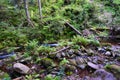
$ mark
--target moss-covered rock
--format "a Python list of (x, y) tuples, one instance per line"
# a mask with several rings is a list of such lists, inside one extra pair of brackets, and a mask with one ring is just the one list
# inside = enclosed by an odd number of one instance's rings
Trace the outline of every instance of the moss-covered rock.
[(42, 66), (44, 66), (46, 68), (55, 66), (55, 64), (53, 60), (49, 58), (42, 58), (44, 59), (40, 59), (42, 60), (40, 61)]

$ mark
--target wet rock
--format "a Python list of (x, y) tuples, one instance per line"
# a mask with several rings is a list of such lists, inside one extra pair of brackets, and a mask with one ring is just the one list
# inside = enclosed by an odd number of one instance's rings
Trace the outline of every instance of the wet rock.
[(98, 52), (101, 53), (105, 53), (107, 51), (103, 48), (98, 48)]
[(103, 69), (98, 69), (100, 70), (96, 70), (93, 75), (95, 79), (96, 78), (100, 78), (98, 79), (96, 80), (115, 80), (117, 79), (113, 76), (114, 75), (108, 72)]
[(92, 57), (92, 62), (97, 64), (99, 60), (100, 61), (103, 61), (103, 58), (97, 57), (99, 56), (96, 56)]
[(110, 50), (109, 52), (108, 50), (105, 54), (106, 56), (110, 56), (111, 54)]
[(91, 62), (86, 63), (89, 64), (87, 65), (94, 69), (99, 69), (99, 65), (97, 65)]
[(86, 64), (81, 64), (76, 66), (81, 69), (85, 69), (86, 68)]
[(81, 64), (85, 63), (84, 59), (78, 56), (76, 58), (76, 62), (78, 65)]
[(112, 45), (111, 50), (111, 51), (115, 51), (113, 52), (118, 51), (120, 50), (120, 45), (119, 44), (117, 45)]
[(86, 76), (81, 79), (83, 80), (90, 80), (90, 77), (88, 76)]
[(68, 52), (70, 56), (73, 55), (74, 51), (75, 50), (70, 49)]
[(120, 57), (120, 51), (116, 51), (114, 52), (113, 52), (112, 56), (113, 54), (117, 57)]
[(57, 53), (56, 56), (57, 58), (61, 58), (61, 53)]
[(13, 65), (13, 69), (17, 72), (23, 74), (28, 74), (30, 70), (31, 69), (27, 66), (23, 64), (20, 63), (16, 63)]

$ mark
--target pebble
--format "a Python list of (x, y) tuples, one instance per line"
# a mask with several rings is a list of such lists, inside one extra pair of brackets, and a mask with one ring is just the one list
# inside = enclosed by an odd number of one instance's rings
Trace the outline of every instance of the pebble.
[(98, 48), (98, 52), (103, 53), (107, 51), (103, 48)]
[(99, 69), (99, 65), (97, 65), (91, 62), (86, 63), (89, 64), (87, 65), (94, 69)]
[(104, 54), (107, 56), (110, 56), (111, 54), (112, 53), (108, 51)]
[(64, 58), (66, 55), (63, 51), (61, 54)]

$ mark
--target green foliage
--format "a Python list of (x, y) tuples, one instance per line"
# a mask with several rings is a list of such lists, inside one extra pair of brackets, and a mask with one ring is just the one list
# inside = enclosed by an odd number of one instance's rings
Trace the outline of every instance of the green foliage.
[(45, 79), (46, 80), (61, 80), (61, 77), (60, 76), (56, 76), (54, 77), (50, 74), (46, 76)]
[(75, 45), (72, 47), (75, 51), (76, 50), (80, 49), (80, 45)]
[[(35, 27), (31, 28), (27, 22), (23, 6), (23, 3), (21, 8), (15, 8), (15, 7), (12, 2), (9, 2), (12, 0), (0, 0), (0, 49), (8, 47), (9, 49), (10, 47), (9, 52), (15, 49), (12, 48), (18, 46), (22, 46), (25, 48), (24, 57), (32, 57), (33, 62), (38, 63), (42, 62), (44, 66), (48, 68), (49, 66), (51, 67), (52, 66), (54, 62), (49, 58), (41, 58), (41, 55), (44, 56), (44, 55), (49, 56), (50, 53), (56, 51), (56, 48), (47, 46), (39, 45), (39, 41), (40, 43), (41, 44), (47, 42), (47, 43), (52, 42), (60, 42), (60, 47), (63, 46), (72, 46), (73, 49), (80, 49), (80, 45), (87, 46), (87, 45), (100, 46), (100, 42), (98, 40), (94, 39), (94, 36), (90, 36), (86, 38), (82, 36), (74, 36), (75, 34), (70, 28), (64, 25), (66, 21), (73, 25), (77, 30), (81, 31), (86, 28), (93, 27), (97, 25), (98, 27), (103, 26), (104, 26), (108, 23), (103, 20), (109, 16), (104, 15), (102, 20), (101, 22), (98, 18), (105, 13), (110, 13), (112, 21), (109, 25), (113, 25), (113, 24), (117, 25), (120, 24), (120, 0), (68, 0), (68, 2), (65, 2), (65, 0), (41, 0), (42, 2), (42, 12), (43, 16), (42, 21), (39, 17), (39, 12), (38, 7), (37, 0), (30, 0), (29, 3), (29, 10), (32, 22), (34, 23)], [(64, 59), (59, 63), (60, 72), (59, 70), (58, 76), (53, 77), (52, 75), (47, 75), (44, 80), (61, 80), (61, 75), (62, 77), (65, 73), (65, 64), (69, 63), (69, 62), (66, 58), (62, 58)], [(30, 80), (31, 79), (37, 80), (39, 79), (35, 78), (39, 76), (36, 74), (34, 75), (26, 75), (26, 80)], [(107, 36), (108, 33), (106, 31), (99, 34), (102, 36)], [(69, 41), (71, 37), (72, 36), (74, 37)], [(62, 39), (65, 41), (59, 41)], [(6, 77), (6, 79), (9, 78), (10, 77)]]
[(32, 79), (36, 80), (39, 80), (39, 78), (36, 78), (40, 75), (36, 74), (30, 74), (32, 75), (27, 75), (25, 76), (25, 80), (34, 80)]
[(90, 42), (88, 39), (78, 35), (76, 36), (74, 36), (72, 40), (73, 43), (76, 44), (80, 44), (85, 45), (85, 46), (89, 44)]
[(3, 75), (1, 76), (0, 74), (0, 79), (5, 80), (11, 80), (10, 76), (6, 73), (3, 74), (2, 72)]
[(60, 62), (60, 66), (62, 66), (70, 62), (65, 58), (62, 58), (64, 59)]
[(35, 51), (38, 46), (38, 41), (34, 40), (27, 42), (27, 46), (26, 44), (27, 50), (34, 50)]
[(99, 41), (95, 39), (91, 39), (90, 42), (92, 45), (96, 46), (100, 46), (100, 42)]
[(15, 29), (15, 27), (2, 27), (0, 30), (0, 36), (1, 34), (0, 38), (1, 48), (8, 47), (6, 46), (10, 47), (11, 45), (11, 47), (16, 46), (21, 46), (22, 45), (23, 46), (27, 41), (28, 40), (26, 34), (21, 33), (21, 30), (19, 29)]
[(33, 40), (28, 42), (27, 43), (25, 47), (25, 50), (24, 57), (28, 57), (32, 56), (32, 58), (36, 58), (34, 57), (38, 58), (35, 56), (38, 56), (39, 58), (38, 54), (39, 56), (39, 52), (37, 50), (39, 46), (38, 45), (38, 41), (37, 40)]
[(68, 40), (60, 40), (59, 43), (60, 46), (69, 46), (73, 44), (73, 42), (71, 42)]
[(49, 47), (43, 46), (39, 46), (37, 49), (38, 52), (41, 53), (48, 53), (56, 51), (56, 49), (54, 48), (52, 48), (48, 46)]
[(116, 4), (120, 4), (120, 0), (113, 0), (113, 3)]
[[(49, 41), (53, 42), (60, 39), (64, 39), (69, 38), (74, 35), (74, 32), (63, 24), (67, 21), (68, 21), (73, 25), (79, 30), (81, 30), (85, 28), (86, 27), (90, 27), (100, 23), (101, 24), (105, 24), (101, 22), (96, 18), (100, 12), (101, 11), (105, 12), (104, 11), (112, 13), (113, 16), (115, 16), (113, 22), (118, 23), (119, 23), (120, 18), (119, 17), (119, 12), (120, 7), (118, 6), (119, 0), (115, 0), (112, 2), (103, 0), (99, 0), (99, 2), (95, 1), (91, 2), (88, 0), (70, 0), (70, 2), (66, 4), (64, 1), (65, 0), (45, 0), (47, 1), (42, 0), (42, 7), (43, 17), (42, 22), (39, 18), (38, 10), (36, 4), (37, 1), (36, 0), (32, 0), (32, 2), (33, 4), (30, 3), (29, 10), (31, 15), (31, 19), (35, 25), (35, 27), (34, 28), (26, 28), (29, 27), (25, 18), (24, 8), (20, 9), (14, 9), (14, 6), (10, 5), (10, 2), (9, 5), (7, 0), (5, 1), (0, 1), (5, 4), (2, 6), (2, 10), (0, 12), (0, 19), (1, 21), (0, 26), (5, 27), (16, 26), (17, 29), (14, 30), (21, 33), (16, 36), (18, 36), (22, 39), (18, 39), (19, 41), (19, 42), (13, 41), (6, 41), (6, 44), (4, 43), (6, 46), (9, 42), (10, 45), (16, 45), (20, 43), (24, 44), (28, 40), (24, 40), (25, 37), (27, 37), (29, 41), (30, 40), (36, 39), (41, 42), (41, 43), (45, 41)], [(7, 34), (10, 33), (10, 35), (17, 34), (9, 31)], [(99, 7), (99, 4), (102, 4), (103, 1), (103, 8)], [(17, 26), (22, 27), (20, 32), (17, 27)], [(0, 45), (1, 49), (4, 46), (2, 42)], [(12, 40), (13, 39), (15, 38), (11, 36)], [(33, 6), (34, 4), (34, 8)], [(27, 29), (27, 31), (25, 30)], [(1, 34), (3, 34), (2, 32)], [(2, 39), (4, 39), (3, 37)], [(4, 6), (5, 5), (7, 6)], [(26, 34), (23, 34), (24, 33)]]
[(72, 40), (73, 43), (76, 44), (80, 44), (85, 46), (90, 45), (90, 44), (95, 46), (99, 46), (100, 44), (98, 40), (91, 38), (93, 39), (88, 39), (78, 35), (76, 36), (74, 36)]

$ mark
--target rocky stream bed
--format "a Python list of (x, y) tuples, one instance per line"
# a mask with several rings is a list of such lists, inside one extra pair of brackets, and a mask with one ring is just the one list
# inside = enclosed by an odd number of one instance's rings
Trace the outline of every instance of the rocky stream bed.
[[(60, 47), (56, 44), (55, 44), (50, 47), (56, 47), (57, 51), (55, 52), (50, 53), (46, 55), (39, 55), (39, 58), (35, 64), (30, 56), (26, 58), (21, 55), (23, 55), (23, 51), (20, 51), (19, 47), (17, 50), (16, 50), (12, 52), (8, 53), (4, 51), (1, 51), (0, 58), (0, 78), (4, 80), (11, 80), (9, 79), (5, 79), (6, 76), (8, 76), (13, 80), (50, 80), (44, 78), (50, 76), (54, 79), (53, 80), (90, 80), (120, 80), (120, 45), (119, 41), (115, 43), (111, 43), (115, 40), (112, 38), (113, 41), (112, 42), (110, 38), (107, 42), (100, 41), (102, 42), (99, 43), (103, 45), (98, 47), (90, 45), (88, 46), (84, 46), (79, 44), (76, 46), (77, 45), (68, 46), (68, 45)], [(57, 77), (56, 76), (61, 78), (55, 79), (53, 78)], [(31, 77), (30, 75), (35, 75)]]

